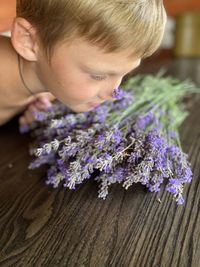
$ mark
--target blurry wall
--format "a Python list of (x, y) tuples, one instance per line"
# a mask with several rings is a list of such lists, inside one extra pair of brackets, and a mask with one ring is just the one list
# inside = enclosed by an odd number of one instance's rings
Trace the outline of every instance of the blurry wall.
[(163, 40), (162, 45), (161, 43), (161, 48), (168, 49), (172, 49), (174, 56), (179, 57), (200, 57), (200, 0), (164, 0), (165, 7), (168, 15), (168, 19)]
[(192, 12), (196, 11), (200, 11), (200, 1), (198, 0), (164, 0), (164, 4), (166, 8), (167, 12), (169, 16), (176, 16), (186, 12), (192, 11)]
[(16, 0), (0, 0), (0, 32), (7, 31), (10, 29), (12, 22), (12, 21), (15, 16), (16, 12), (15, 13), (16, 7)]

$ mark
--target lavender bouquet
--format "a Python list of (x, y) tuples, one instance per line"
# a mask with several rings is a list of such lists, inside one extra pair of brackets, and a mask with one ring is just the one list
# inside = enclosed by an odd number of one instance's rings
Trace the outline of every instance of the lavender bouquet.
[(29, 129), (21, 128), (21, 132), (31, 130), (35, 140), (30, 150), (31, 155), (37, 156), (28, 168), (33, 169), (48, 164), (46, 185), (52, 185), (55, 189), (61, 183), (69, 189), (75, 189), (77, 184), (91, 178), (98, 182), (99, 186), (98, 197), (105, 199), (108, 193), (108, 187), (114, 183), (121, 183), (126, 190), (135, 183), (139, 183), (147, 187), (150, 192), (159, 192), (162, 185), (171, 194), (178, 205), (184, 204), (183, 192), (184, 184), (191, 182), (192, 174), (188, 157), (182, 150), (178, 132), (179, 127), (188, 114), (182, 100), (186, 95), (199, 92), (193, 83), (186, 81), (182, 82), (172, 77), (163, 77), (160, 73), (156, 76), (146, 75), (139, 75), (131, 78), (119, 89), (115, 90), (114, 96), (117, 100), (113, 102), (107, 102), (92, 111), (78, 114), (71, 111), (61, 103), (55, 103), (49, 112), (41, 112), (36, 114), (36, 120)]

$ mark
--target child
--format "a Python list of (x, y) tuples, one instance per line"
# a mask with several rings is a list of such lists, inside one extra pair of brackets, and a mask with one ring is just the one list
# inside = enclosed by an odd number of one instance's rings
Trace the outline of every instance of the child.
[(0, 125), (4, 124), (17, 114), (26, 109), (20, 120), (20, 124), (30, 124), (34, 119), (34, 111), (47, 109), (54, 97), (62, 102), (73, 111), (78, 112), (89, 111), (107, 100), (112, 100), (113, 90), (119, 86), (124, 75), (136, 68), (140, 63), (141, 59), (151, 55), (159, 46), (162, 38), (166, 21), (166, 14), (161, 0), (57, 0), (17, 0), (17, 15), (13, 22), (11, 33), (11, 40), (7, 37), (0, 37), (0, 91), (1, 95), (0, 102)]

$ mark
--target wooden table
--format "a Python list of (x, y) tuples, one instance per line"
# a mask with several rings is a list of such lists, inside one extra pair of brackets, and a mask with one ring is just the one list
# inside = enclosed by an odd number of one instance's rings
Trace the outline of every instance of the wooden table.
[[(29, 172), (27, 168), (30, 161), (28, 153), (29, 135), (21, 136), (18, 131), (17, 121), (14, 120), (0, 129), (0, 266), (6, 267), (11, 266), (17, 267), (64, 266), (71, 267), (78, 266), (105, 267), (109, 266), (118, 267), (147, 267), (151, 266), (158, 267), (200, 267), (200, 218), (199, 214), (200, 202), (200, 99), (192, 104), (190, 114), (181, 128), (180, 132), (184, 151), (188, 153), (194, 175), (192, 183), (185, 188), (184, 195), (186, 202), (184, 206), (177, 207), (169, 193), (164, 191), (160, 196), (162, 203), (157, 202), (158, 196), (148, 191), (139, 185), (130, 188), (126, 191), (119, 185), (113, 185), (105, 201), (97, 198), (98, 185), (92, 180), (83, 184), (76, 190), (67, 190), (62, 187), (55, 189), (50, 188), (45, 185), (45, 168)], [(191, 77), (199, 83), (200, 71), (198, 71), (200, 64), (198, 60), (185, 60), (168, 63), (169, 72), (181, 78)], [(147, 63), (140, 67), (137, 72), (156, 72), (163, 63), (159, 64)]]

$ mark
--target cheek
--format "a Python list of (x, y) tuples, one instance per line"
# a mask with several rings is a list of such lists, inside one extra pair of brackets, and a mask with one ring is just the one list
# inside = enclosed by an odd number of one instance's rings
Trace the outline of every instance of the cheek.
[(57, 98), (62, 102), (66, 102), (70, 101), (70, 103), (75, 103), (76, 101), (85, 102), (96, 99), (99, 93), (100, 89), (100, 85), (96, 82), (92, 80), (88, 74), (83, 72), (71, 64), (66, 64), (62, 59), (57, 58), (52, 61), (51, 67), (47, 64), (41, 64), (39, 69), (39, 73), (40, 79), (45, 87)]
[(85, 101), (96, 98), (97, 95), (99, 90), (97, 85), (93, 83), (88, 75), (84, 73), (80, 73), (75, 71), (66, 71), (60, 70), (59, 72), (58, 68), (51, 77), (54, 77), (54, 85), (56, 89), (55, 96), (56, 94), (60, 97), (65, 97), (72, 100), (76, 100)]

